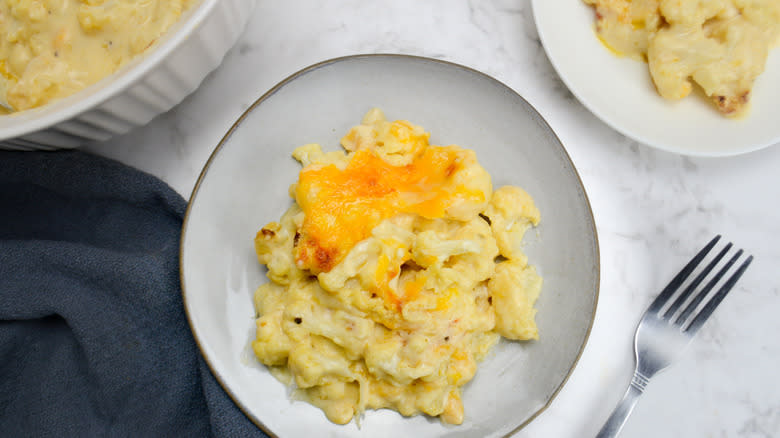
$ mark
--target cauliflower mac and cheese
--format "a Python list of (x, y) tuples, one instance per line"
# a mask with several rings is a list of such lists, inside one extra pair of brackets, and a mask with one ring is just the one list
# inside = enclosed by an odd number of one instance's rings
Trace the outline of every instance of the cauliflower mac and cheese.
[(597, 34), (604, 44), (616, 53), (647, 61), (652, 79), (659, 94), (668, 99), (678, 99), (688, 96), (696, 83), (721, 113), (728, 116), (739, 115), (748, 105), (755, 80), (763, 72), (770, 49), (777, 44), (780, 36), (780, 0), (583, 0), (588, 4), (595, 6)]
[(17, 111), (33, 108), (72, 94), (115, 72), (119, 67), (154, 44), (195, 0), (2, 0), (0, 4), (0, 99)]
[(303, 165), (298, 181), (289, 190), (296, 203), (276, 222), (269, 223), (257, 232), (254, 243), (259, 262), (267, 266), (270, 282), (261, 286), (255, 295), (257, 337), (252, 344), (256, 357), (283, 381), (293, 382), (299, 396), (322, 409), (329, 420), (344, 425), (367, 409), (391, 408), (406, 416), (421, 414), (440, 417), (444, 423), (461, 424), (464, 415), (460, 389), (474, 377), (477, 365), (501, 336), (515, 340), (538, 340), (534, 306), (543, 282), (520, 248), (524, 233), (541, 218), (532, 198), (520, 188), (508, 186), (493, 191), (490, 174), (478, 163), (473, 151), (455, 146), (429, 145), (429, 133), (406, 121), (387, 121), (381, 111), (373, 109), (340, 140), (345, 151), (324, 152), (317, 143), (296, 148), (292, 155)]

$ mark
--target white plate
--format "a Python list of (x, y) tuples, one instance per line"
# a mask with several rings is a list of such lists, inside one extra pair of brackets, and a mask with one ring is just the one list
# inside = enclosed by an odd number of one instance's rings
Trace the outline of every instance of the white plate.
[[(584, 347), (595, 314), (599, 277), (598, 247), (593, 218), (584, 189), (566, 152), (546, 123), (528, 103), (506, 86), (476, 71), (445, 62), (405, 56), (369, 55), (330, 60), (298, 72), (262, 97), (233, 126), (209, 159), (193, 192), (184, 225), (181, 249), (181, 278), (186, 310), (195, 338), (216, 377), (243, 411), (261, 428), (281, 437), (309, 436), (315, 429), (318, 436), (412, 437), (459, 436), (504, 436), (526, 423), (547, 406), (568, 377)], [(521, 185), (535, 198), (542, 213), (542, 224), (526, 237), (528, 255), (546, 281), (537, 308), (541, 341), (524, 344), (502, 341), (480, 366), (476, 377), (464, 390), (465, 424), (448, 428), (427, 417), (405, 418), (390, 410), (368, 411), (359, 428), (353, 423), (342, 427), (328, 422), (320, 410), (306, 403), (290, 401), (288, 390), (257, 363), (248, 346), (254, 335), (252, 292), (267, 280), (253, 250), (253, 237), (265, 223), (277, 220), (290, 204), (287, 187), (296, 180), (300, 166), (289, 156), (295, 147), (310, 142), (320, 142), (326, 150), (336, 150), (341, 136), (373, 106), (381, 107), (390, 118), (411, 120), (431, 131), (433, 144), (458, 144), (475, 150), (481, 163), (491, 172), (495, 188), (507, 184)]]
[(753, 89), (751, 109), (745, 118), (734, 120), (724, 118), (701, 96), (690, 96), (679, 101), (667, 101), (657, 94), (645, 63), (615, 56), (602, 45), (595, 35), (593, 9), (580, 0), (531, 0), (539, 36), (551, 62), (563, 81), (580, 102), (606, 123), (625, 135), (645, 144), (669, 151), (692, 156), (729, 156), (757, 150), (780, 142), (780, 123), (776, 122), (780, 106), (780, 49), (775, 49), (771, 54), (765, 71), (758, 79)]

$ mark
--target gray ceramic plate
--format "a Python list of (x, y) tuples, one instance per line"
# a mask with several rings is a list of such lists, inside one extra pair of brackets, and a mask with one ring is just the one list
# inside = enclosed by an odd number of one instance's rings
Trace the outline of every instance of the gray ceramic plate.
[[(563, 146), (539, 114), (519, 94), (484, 74), (450, 63), (408, 56), (368, 55), (329, 60), (296, 73), (260, 98), (233, 126), (208, 161), (195, 188), (185, 220), (181, 249), (181, 277), (187, 314), (196, 340), (216, 377), (238, 405), (260, 427), (273, 435), (295, 437), (317, 432), (317, 436), (413, 437), (487, 437), (507, 435), (526, 424), (548, 405), (566, 381), (584, 348), (594, 317), (599, 285), (599, 253), (594, 221), (583, 186)], [(253, 252), (253, 238), (260, 226), (278, 219), (289, 205), (288, 186), (296, 180), (299, 166), (289, 155), (296, 146), (316, 141), (332, 151), (338, 147), (340, 137), (372, 107), (381, 107), (389, 118), (410, 120), (432, 133), (432, 144), (457, 144), (475, 150), (482, 165), (492, 174), (494, 187), (509, 184), (522, 186), (534, 197), (542, 214), (542, 224), (526, 236), (526, 252), (546, 280), (537, 305), (540, 341), (528, 343), (501, 342), (480, 366), (476, 377), (464, 389), (465, 421), (460, 427), (444, 426), (437, 420), (424, 417), (405, 418), (390, 410), (368, 411), (359, 428), (353, 423), (342, 427), (329, 422), (319, 410), (306, 403), (291, 400), (287, 389), (256, 362), (248, 345), (254, 334), (252, 294), (267, 279)]]

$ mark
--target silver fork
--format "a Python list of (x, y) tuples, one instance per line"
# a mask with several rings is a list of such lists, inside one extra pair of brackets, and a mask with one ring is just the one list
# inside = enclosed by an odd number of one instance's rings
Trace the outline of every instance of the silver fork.
[(651, 304), (640, 321), (635, 334), (634, 347), (636, 364), (632, 380), (623, 397), (598, 434), (596, 438), (605, 438), (617, 436), (644, 390), (649, 380), (658, 372), (664, 369), (678, 357), (704, 323), (742, 275), (752, 261), (753, 256), (748, 256), (735, 271), (720, 287), (703, 306), (699, 306), (722, 278), (731, 269), (744, 251), (739, 249), (701, 289), (697, 290), (698, 286), (708, 277), (720, 260), (724, 258), (733, 245), (729, 242), (684, 289), (678, 296), (674, 295), (721, 238), (720, 234), (709, 242), (672, 280)]

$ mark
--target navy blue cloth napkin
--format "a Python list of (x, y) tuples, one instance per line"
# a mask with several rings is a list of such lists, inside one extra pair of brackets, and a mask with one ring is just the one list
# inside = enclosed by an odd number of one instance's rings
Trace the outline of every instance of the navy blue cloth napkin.
[(266, 436), (246, 418), (213, 378), (194, 341), (184, 312), (179, 280), (179, 239), (186, 202), (162, 181), (119, 163), (82, 152), (0, 152), (0, 436), (117, 436), (140, 437), (169, 436)]

